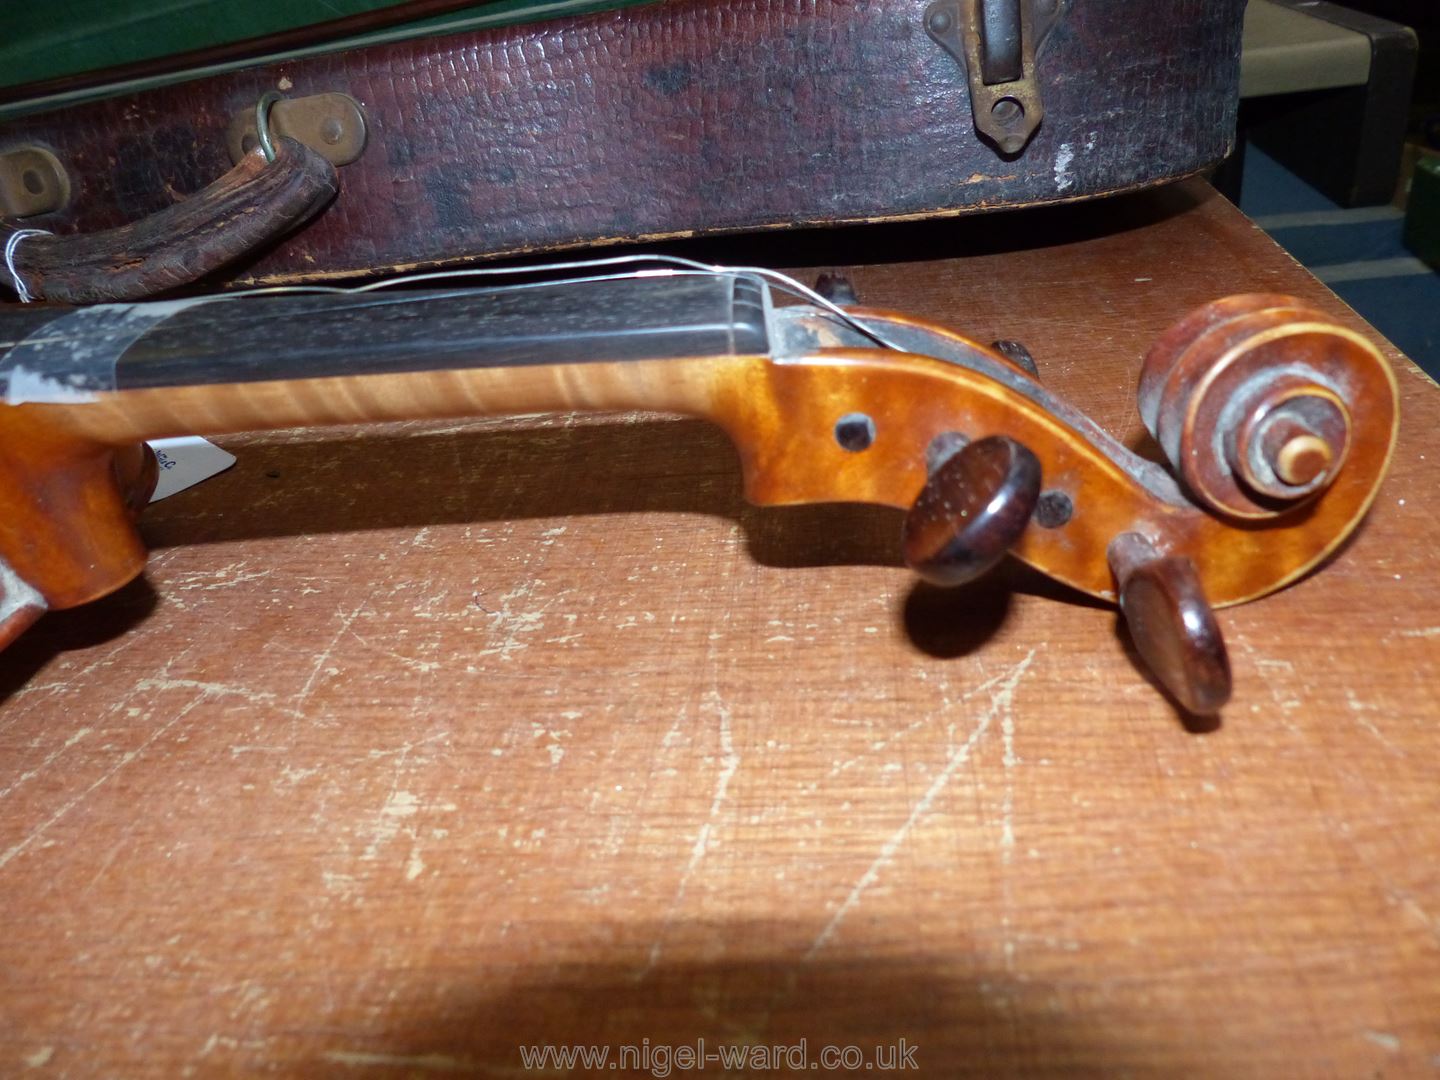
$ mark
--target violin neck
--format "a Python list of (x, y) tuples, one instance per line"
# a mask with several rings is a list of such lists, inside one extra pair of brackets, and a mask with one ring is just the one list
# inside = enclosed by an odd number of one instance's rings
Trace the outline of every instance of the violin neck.
[(770, 296), (764, 283), (742, 275), (685, 274), (585, 280), (487, 289), (287, 295), (97, 307), (67, 312), (36, 325), (35, 310), (24, 310), (25, 332), (8, 334), (0, 361), (0, 391), (7, 402), (59, 406), (64, 426), (92, 438), (117, 442), (187, 432), (206, 433), (303, 425), (539, 411), (561, 408), (643, 408), (703, 413), (726, 357), (764, 357), (771, 353)]

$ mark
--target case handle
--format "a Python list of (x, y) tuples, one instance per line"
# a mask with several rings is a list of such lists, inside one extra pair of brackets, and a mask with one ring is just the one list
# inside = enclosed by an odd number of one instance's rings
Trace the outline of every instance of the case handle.
[(21, 297), (79, 304), (141, 299), (190, 283), (276, 239), (314, 215), (335, 196), (338, 186), (335, 168), (324, 157), (289, 137), (274, 140), (275, 160), (268, 162), (259, 148), (245, 156), (234, 168), (193, 196), (137, 222), (94, 233), (66, 236), (0, 225), (0, 240), (5, 247), (5, 284), (13, 286)]

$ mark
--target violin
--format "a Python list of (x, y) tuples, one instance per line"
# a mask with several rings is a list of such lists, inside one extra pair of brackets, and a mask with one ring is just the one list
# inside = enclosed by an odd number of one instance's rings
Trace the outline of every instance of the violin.
[(1142, 364), (1138, 411), (1172, 468), (1138, 455), (1044, 386), (1028, 353), (1014, 343), (981, 344), (938, 324), (860, 305), (844, 279), (826, 278), (813, 290), (772, 271), (624, 256), (566, 264), (559, 280), (534, 267), (506, 284), (456, 287), (456, 274), (517, 274), (493, 269), (424, 275), (353, 289), (299, 287), (178, 300), (84, 307), (12, 306), (0, 313), (0, 648), (48, 611), (82, 605), (121, 588), (143, 571), (147, 555), (136, 523), (157, 479), (151, 438), (426, 418), (643, 410), (704, 418), (727, 432), (739, 455), (747, 499), (761, 506), (853, 501), (903, 509), (898, 552), (924, 580), (956, 587), (980, 578), (1008, 554), (1078, 592), (1118, 605), (1140, 656), (1175, 703), (1193, 714), (1214, 714), (1232, 695), (1232, 680), (1216, 609), (1265, 597), (1320, 566), (1361, 522), (1387, 470), (1397, 434), (1399, 392), (1390, 366), (1368, 340), (1290, 296), (1232, 295), (1185, 315), (1157, 340)]

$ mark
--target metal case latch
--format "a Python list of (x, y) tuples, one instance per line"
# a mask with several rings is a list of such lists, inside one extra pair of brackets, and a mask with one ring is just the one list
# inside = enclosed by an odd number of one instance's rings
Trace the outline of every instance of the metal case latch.
[(1024, 149), (1044, 117), (1044, 108), (1036, 76), (1036, 58), (1049, 34), (1069, 6), (1071, 0), (934, 0), (925, 11), (925, 26), (929, 35), (957, 60), (967, 72), (974, 123), (978, 132), (996, 145), (1003, 154), (1014, 155)]

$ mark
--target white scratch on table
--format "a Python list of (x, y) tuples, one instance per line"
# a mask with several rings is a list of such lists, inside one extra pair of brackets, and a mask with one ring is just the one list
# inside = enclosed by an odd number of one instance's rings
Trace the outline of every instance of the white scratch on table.
[(1008, 691), (991, 692), (992, 707), (1000, 709), (1002, 738), (1002, 761), (1004, 776), (1001, 821), (1001, 889), (1002, 893), (1001, 918), (1002, 945), (1006, 970), (1013, 972), (1016, 944), (1011, 932), (1012, 884), (1009, 871), (1013, 860), (1015, 841), (1013, 813), (1014, 795), (1014, 769), (1021, 762), (1015, 750), (1015, 718), (1010, 699), (1013, 694), (1013, 684)]
[(268, 692), (254, 691), (244, 686), (189, 679), (171, 679), (167, 677), (147, 677), (139, 680), (135, 686), (135, 691), (157, 690), (161, 691), (180, 690), (197, 690), (205, 697), (238, 696), (257, 704), (261, 704), (275, 700), (275, 694)]
[(265, 579), (273, 575), (273, 569), (246, 572), (249, 565), (249, 560), (243, 560), (225, 567), (198, 571), (188, 571), (178, 574), (166, 583), (166, 592), (202, 590), (211, 591), (231, 588), (250, 581)]
[(534, 633), (542, 628), (545, 614), (553, 601), (549, 601), (532, 610), (516, 610), (515, 602), (531, 600), (538, 581), (531, 579), (520, 584), (509, 592), (498, 597), (500, 606), (498, 610), (484, 609), (491, 619), (490, 631), (492, 638), (503, 635), (500, 643), (479, 651), (477, 657), (497, 655), (504, 661), (511, 661), (513, 653), (528, 648), (528, 643), (519, 639), (524, 635)]
[(1293, 673), (1295, 669), (1293, 663), (1287, 660), (1279, 659), (1271, 659), (1255, 657), (1254, 661), (1258, 667), (1265, 668), (1272, 668), (1289, 673)]
[(172, 679), (164, 676), (142, 678), (136, 684), (133, 692), (155, 690), (159, 691), (188, 690), (200, 691), (202, 698), (233, 696), (242, 698), (252, 704), (270, 707), (282, 714), (298, 719), (307, 719), (304, 713), (292, 708), (281, 707), (275, 704), (277, 695), (271, 692), (253, 690), (245, 686), (190, 679)]
[(337, 646), (361, 612), (369, 602), (370, 597), (366, 596), (347, 616), (338, 609), (336, 614), (340, 615), (341, 625), (325, 649), (317, 656), (307, 680), (295, 697), (297, 703), (305, 702), (311, 692), (324, 667), (328, 662)]
[(741, 757), (734, 747), (732, 729), (732, 713), (716, 687), (708, 691), (706, 703), (717, 717), (721, 756), (720, 765), (707, 818), (699, 830), (658, 934), (650, 949), (646, 966), (641, 973), (641, 978), (655, 967), (663, 951), (665, 934), (684, 897), (690, 881), (707, 853), (715, 827), (728, 794), (728, 788), (741, 763)]
[[(1231, 638), (1244, 652), (1258, 668), (1273, 668), (1293, 672), (1293, 665), (1289, 661), (1268, 659), (1260, 655), (1241, 630), (1237, 628), (1231, 633)], [(1280, 711), (1278, 718), (1282, 726), (1293, 734), (1299, 734), (1299, 729), (1287, 714), (1292, 706), (1283, 693), (1281, 688), (1268, 677), (1265, 681), (1274, 704)], [(1259, 711), (1259, 705), (1252, 705), (1252, 711)]]
[[(28, 684), (16, 690), (11, 696), (12, 700), (38, 693), (51, 693), (73, 691), (82, 684), (87, 677), (101, 668), (113, 666), (119, 656), (144, 638), (142, 634), (132, 634), (125, 638), (104, 654), (73, 675), (66, 674), (60, 681), (40, 684)], [(65, 671), (65, 666), (61, 665), (61, 672)]]
[(675, 722), (661, 739), (661, 746), (668, 749), (683, 740), (682, 730), (687, 716), (686, 706), (682, 703), (676, 714)]
[(396, 661), (409, 668), (421, 674), (431, 674), (442, 666), (441, 662), (422, 660), (395, 652), (373, 642), (351, 629), (349, 633), (350, 637), (365, 647)]
[[(832, 779), (860, 763), (869, 760), (875, 755), (883, 752), (896, 742), (904, 738), (919, 728), (930, 724), (934, 718), (925, 714), (885, 738), (874, 742), (862, 753), (833, 765), (827, 774), (826, 779)], [(991, 678), (973, 687), (967, 688), (959, 700), (964, 701), (977, 694), (987, 691), (1008, 676), (1000, 675)], [(818, 790), (818, 782), (806, 786), (812, 792)], [(946, 699), (947, 708), (954, 703)]]
[(1372, 711), (1380, 711), (1376, 706), (1361, 702), (1352, 690), (1347, 688), (1345, 692), (1348, 706), (1357, 723), (1366, 730), (1390, 752), (1398, 757), (1406, 757), (1404, 751), (1392, 744), (1383, 733), (1364, 713)]
[(1012, 859), (1015, 842), (1013, 819), (1013, 769), (1020, 761), (1015, 751), (1015, 722), (1013, 710), (1009, 706), (1008, 699), (1001, 703), (1000, 699), (1005, 690), (992, 695), (992, 707), (1001, 707), (1002, 756), (1005, 778), (1002, 813), (1001, 846), (1003, 864), (1008, 866)]
[[(0, 868), (4, 867), (46, 833), (48, 829), (60, 821), (119, 772), (146, 752), (150, 746), (165, 735), (208, 697), (207, 693), (200, 693), (169, 720), (158, 727), (135, 748), (122, 754), (114, 765), (77, 795), (32, 830), (20, 841), (0, 854)], [(118, 709), (128, 702), (141, 687), (137, 685), (131, 692), (123, 697), (114, 708)], [(149, 683), (155, 680), (142, 680), (142, 683)]]
[(1393, 1034), (1370, 1029), (1366, 1029), (1361, 1032), (1364, 1038), (1378, 1046), (1392, 1053), (1398, 1053), (1401, 1048), (1401, 1039)]
[(23, 1057), (24, 1064), (30, 1068), (40, 1068), (46, 1065), (54, 1055), (54, 1046), (45, 1046)]
[(377, 815), (375, 822), (370, 831), (370, 842), (361, 857), (364, 861), (372, 861), (376, 859), (381, 848), (388, 844), (399, 833), (403, 820), (413, 816), (418, 812), (420, 805), (418, 797), (411, 792), (396, 790), (390, 793)]
[(71, 734), (61, 746), (50, 753), (34, 768), (23, 773), (6, 787), (0, 790), (0, 798), (6, 797), (19, 787), (41, 773), (68, 750), (92, 732), (91, 728), (83, 727)]
[(831, 940), (852, 909), (859, 903), (865, 891), (871, 887), (905, 841), (917, 823), (925, 817), (955, 774), (968, 760), (973, 749), (986, 732), (997, 716), (1011, 709), (1015, 690), (1034, 659), (1037, 649), (1031, 649), (1024, 659), (1006, 674), (991, 696), (991, 705), (980, 718), (968, 738), (951, 756), (902, 824), (882, 845), (876, 857), (856, 882), (804, 955), (806, 961), (813, 959)]
[(1430, 935), (1440, 942), (1440, 926), (1430, 914), (1414, 897), (1410, 892), (1392, 884), (1385, 882), (1387, 896), (1391, 901), (1399, 904), (1417, 920), (1418, 920)]

